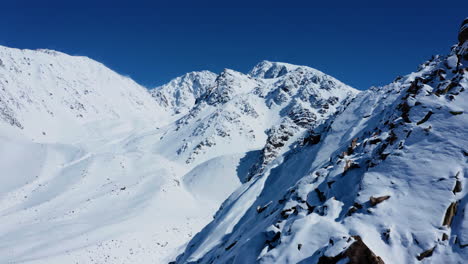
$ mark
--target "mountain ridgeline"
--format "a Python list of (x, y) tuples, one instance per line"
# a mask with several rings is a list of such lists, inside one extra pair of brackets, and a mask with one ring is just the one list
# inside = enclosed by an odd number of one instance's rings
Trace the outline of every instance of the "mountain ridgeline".
[[(419, 66), (418, 70), (385, 86), (347, 95), (333, 113), (314, 123), (305, 110), (298, 111), (307, 129), (300, 137), (294, 138), (294, 130), (301, 125), (289, 116), (290, 120), (271, 130), (260, 159), (252, 168), (247, 182), (239, 188), (222, 204), (213, 221), (192, 239), (183, 253), (178, 256), (175, 263), (371, 263), (464, 263), (468, 257), (467, 204), (466, 182), (468, 151), (468, 118), (466, 112), (468, 97), (468, 63), (467, 18), (460, 29), (459, 41), (447, 56), (436, 56)], [(290, 75), (288, 67), (272, 69), (262, 64), (252, 72), (254, 77), (275, 78)]]
[(149, 90), (86, 57), (77, 57), (50, 50), (20, 50), (0, 46), (0, 170), (7, 173), (0, 180), (0, 254), (0, 262), (13, 263), (292, 263), (370, 263), (463, 263), (468, 257), (467, 179), (468, 169), (468, 93), (468, 18), (459, 30), (458, 42), (446, 56), (434, 56), (412, 73), (398, 78), (388, 85), (359, 91), (316, 69), (286, 63), (262, 61), (247, 74), (227, 69), (218, 74), (207, 71), (187, 73), (162, 86)]

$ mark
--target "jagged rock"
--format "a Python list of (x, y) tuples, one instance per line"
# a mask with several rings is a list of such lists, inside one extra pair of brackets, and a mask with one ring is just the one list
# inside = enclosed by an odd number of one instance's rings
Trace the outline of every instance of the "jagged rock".
[(392, 196), (387, 195), (385, 196), (375, 197), (371, 196), (369, 201), (370, 201), (371, 206), (375, 206), (380, 203), (390, 198)]
[(444, 241), (448, 240), (449, 237), (448, 236), (446, 233), (443, 233), (442, 237), (442, 241)]
[(429, 120), (429, 119), (433, 113), (432, 111), (429, 111), (424, 117), (423, 119), (417, 122), (417, 125), (423, 124), (424, 123)]
[(450, 82), (446, 85), (445, 86), (443, 89), (438, 89), (436, 92), (437, 95), (442, 95), (446, 94), (452, 90), (454, 88), (460, 85), (459, 84), (459, 83), (455, 81), (452, 81)]
[(417, 257), (418, 260), (420, 261), (424, 259), (425, 258), (432, 256), (433, 252), (435, 248), (435, 245), (434, 247), (423, 252), (419, 255)]
[(359, 208), (357, 208), (353, 206), (348, 210), (348, 213), (347, 211), (346, 216), (350, 216), (359, 210), (357, 209)]
[(458, 203), (460, 202), (456, 201), (458, 202), (452, 202), (447, 209), (446, 212), (443, 222), (443, 226), (445, 226), (450, 227), (454, 217), (456, 215), (458, 207)]
[(462, 191), (462, 185), (460, 181), (458, 180), (457, 179), (454, 187), (454, 188), (452, 192), (455, 194)]
[(298, 105), (291, 110), (288, 115), (295, 124), (301, 127), (308, 127), (313, 126), (318, 117), (307, 108), (301, 107), (301, 105)]
[(318, 134), (311, 133), (303, 139), (303, 145), (314, 145), (319, 143), (322, 135)]
[(347, 154), (350, 155), (352, 155), (357, 145), (358, 138), (354, 138), (351, 143), (347, 150)]
[(360, 168), (359, 164), (355, 163), (351, 160), (346, 160), (346, 161), (343, 171), (343, 175), (347, 172), (352, 169), (359, 168)]
[(383, 260), (378, 256), (373, 253), (362, 240), (359, 236), (353, 237), (356, 241), (349, 246), (345, 251), (333, 257), (321, 256), (317, 264), (336, 264), (343, 259), (348, 258), (348, 264), (384, 264)]
[(321, 202), (325, 202), (326, 200), (326, 195), (325, 197), (324, 192), (320, 191), (317, 187), (315, 190), (315, 193), (316, 191), (318, 197)]
[(350, 216), (359, 210), (363, 208), (364, 207), (360, 204), (355, 202), (353, 205), (354, 206), (351, 206), (346, 215), (349, 216)]
[(399, 109), (400, 109), (402, 113), (401, 116), (406, 123), (411, 123), (411, 120), (409, 118), (409, 112), (411, 108), (406, 101), (399, 105)]

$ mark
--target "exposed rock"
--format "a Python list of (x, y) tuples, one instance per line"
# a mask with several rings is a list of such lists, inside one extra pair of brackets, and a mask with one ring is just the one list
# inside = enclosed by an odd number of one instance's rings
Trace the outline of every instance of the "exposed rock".
[(447, 209), (443, 222), (443, 226), (447, 226), (450, 227), (454, 217), (456, 214), (458, 207), (458, 201), (456, 202), (452, 202)]
[(442, 241), (444, 241), (448, 240), (449, 237), (448, 236), (446, 233), (443, 233), (442, 237)]
[(423, 124), (424, 123), (429, 120), (429, 119), (433, 113), (432, 111), (429, 111), (424, 117), (423, 119), (417, 122), (417, 125)]
[(320, 201), (321, 202), (325, 202), (326, 200), (326, 195), (325, 197), (324, 192), (320, 191), (317, 187), (315, 190), (315, 193), (316, 191), (318, 197)]
[(347, 258), (349, 259), (348, 264), (384, 264), (383, 260), (378, 256), (373, 253), (361, 239), (359, 236), (352, 237), (357, 241), (352, 244), (343, 252), (334, 257), (322, 256), (319, 259), (318, 264), (335, 264), (344, 259)]
[(355, 202), (353, 205), (354, 206), (351, 206), (346, 215), (349, 216), (350, 216), (356, 212), (360, 209), (361, 209), (364, 207), (360, 204)]
[(411, 120), (409, 118), (409, 112), (411, 108), (410, 107), (406, 101), (404, 102), (397, 107), (401, 110), (402, 114), (401, 116), (406, 123), (411, 123)]
[(347, 154), (350, 155), (353, 153), (355, 148), (356, 148), (357, 144), (358, 138), (354, 138), (352, 141), (350, 146), (348, 147)]
[(463, 111), (450, 111), (450, 114), (455, 115), (459, 115), (463, 114)]
[(225, 248), (226, 251), (229, 250), (237, 244), (237, 241), (235, 241), (229, 245)]
[(425, 258), (432, 256), (433, 252), (435, 248), (435, 245), (434, 247), (423, 252), (418, 256), (417, 257), (418, 260), (420, 261), (424, 259)]
[(457, 180), (454, 187), (453, 192), (455, 194), (462, 191), (462, 186), (460, 181), (458, 180)]
[(319, 143), (322, 135), (318, 134), (311, 133), (303, 139), (303, 145), (314, 145)]
[(299, 105), (293, 107), (292, 110), (291, 110), (288, 115), (295, 124), (301, 127), (309, 127), (313, 125), (317, 119), (317, 116), (308, 109)]
[(359, 168), (360, 168), (359, 164), (355, 163), (351, 160), (346, 160), (345, 166), (343, 170), (343, 175), (348, 171), (352, 169)]
[(375, 206), (380, 203), (390, 198), (392, 196), (387, 195), (385, 196), (375, 197), (371, 196), (369, 201), (370, 201), (371, 206)]
[(449, 82), (445, 87), (445, 88), (437, 90), (436, 93), (436, 94), (441, 95), (446, 94), (454, 88), (458, 86), (459, 84), (457, 82), (451, 81), (453, 82)]

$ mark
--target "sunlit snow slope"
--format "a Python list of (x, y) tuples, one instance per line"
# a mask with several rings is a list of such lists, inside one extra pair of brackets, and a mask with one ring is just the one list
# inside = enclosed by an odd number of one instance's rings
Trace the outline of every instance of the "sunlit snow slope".
[[(389, 85), (364, 91), (318, 126), (314, 127), (307, 137), (298, 139), (285, 151), (276, 156), (250, 175), (250, 180), (237, 189), (222, 205), (212, 222), (193, 238), (183, 253), (176, 258), (175, 263), (348, 263), (354, 264), (411, 263), (466, 263), (468, 256), (467, 178), (468, 146), (468, 18), (460, 30), (459, 41), (447, 56), (436, 56), (420, 66), (416, 72), (398, 78)], [(265, 78), (281, 75), (287, 69), (254, 73)]]
[(227, 69), (218, 75), (208, 72), (189, 73), (149, 92), (131, 80), (86, 57), (76, 57), (49, 50), (22, 50), (0, 47), (0, 216), (0, 263), (165, 263), (175, 258), (184, 244), (212, 219), (214, 213), (228, 196), (256, 173), (261, 171), (298, 139), (303, 138), (337, 112), (357, 94), (356, 90), (323, 73), (307, 67), (263, 61), (249, 75)]

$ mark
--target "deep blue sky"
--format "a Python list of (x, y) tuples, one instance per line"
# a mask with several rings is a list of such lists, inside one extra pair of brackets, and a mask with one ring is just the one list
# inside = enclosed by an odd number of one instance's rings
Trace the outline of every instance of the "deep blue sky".
[(0, 0), (0, 45), (28, 49), (47, 48), (57, 50), (74, 55), (85, 55), (101, 62), (121, 74), (128, 75), (141, 84), (150, 87), (162, 84), (186, 72), (206, 69), (219, 73), (224, 67), (247, 73), (260, 60), (280, 61), (311, 66), (336, 77), (346, 83), (360, 89), (366, 89), (372, 85), (381, 85), (391, 82), (395, 77), (415, 70), (418, 64), (429, 58), (433, 54), (446, 54), (456, 41), (457, 31), (461, 22), (468, 14), (468, 1), (388, 1), (384, 4), (348, 1), (320, 1), (323, 2), (286, 0), (280, 1), (136, 1), (64, 1)]

